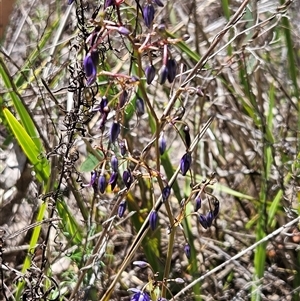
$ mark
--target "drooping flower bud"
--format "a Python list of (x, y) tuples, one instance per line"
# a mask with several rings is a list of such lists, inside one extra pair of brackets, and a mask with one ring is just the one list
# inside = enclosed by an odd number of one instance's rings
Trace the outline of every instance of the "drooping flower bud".
[(99, 60), (99, 56), (97, 51), (95, 50), (90, 53), (89, 52), (85, 58), (84, 57), (83, 63), (84, 71), (87, 78), (87, 85), (90, 85), (95, 81), (97, 73), (97, 67)]
[(121, 26), (119, 27), (118, 27), (117, 31), (121, 34), (127, 36), (131, 33), (130, 32), (126, 27), (122, 26)]
[(199, 223), (201, 224), (203, 228), (207, 229), (208, 227), (208, 223), (206, 218), (207, 217), (202, 214), (200, 214), (199, 217)]
[(191, 257), (191, 249), (189, 244), (186, 244), (184, 247), (184, 251), (188, 259)]
[(107, 185), (106, 180), (106, 179), (105, 175), (101, 173), (99, 176), (98, 181), (98, 188), (101, 194), (103, 194), (105, 191)]
[(106, 113), (108, 110), (108, 100), (106, 96), (102, 96), (101, 101), (99, 107), (99, 112), (102, 114)]
[(114, 121), (111, 127), (110, 132), (110, 142), (113, 143), (115, 142), (118, 137), (118, 136), (120, 132), (120, 124), (116, 121)]
[(119, 108), (122, 108), (124, 106), (128, 99), (128, 92), (125, 90), (123, 90), (120, 95), (119, 98)]
[(152, 231), (154, 231), (157, 225), (158, 217), (157, 211), (156, 210), (152, 210), (150, 213), (149, 220), (150, 227)]
[(135, 292), (134, 294), (130, 299), (130, 301), (151, 301), (150, 295), (146, 292), (141, 291), (137, 289), (129, 289), (130, 291)]
[(137, 95), (136, 102), (136, 112), (138, 116), (142, 116), (145, 112), (145, 107), (143, 99), (138, 96)]
[(163, 155), (166, 149), (167, 143), (166, 145), (166, 140), (163, 133), (162, 132), (159, 138), (158, 144), (160, 155)]
[(195, 199), (195, 212), (197, 212), (201, 207), (202, 201), (200, 196), (199, 193)]
[(192, 160), (191, 153), (187, 152), (188, 153), (185, 153), (181, 159), (180, 164), (180, 168), (182, 175), (186, 175), (186, 174), (189, 169), (191, 165)]
[(119, 143), (120, 151), (121, 155), (124, 156), (125, 156), (127, 151), (125, 142), (124, 141), (120, 141)]
[(150, 28), (154, 19), (155, 11), (154, 6), (150, 3), (147, 3), (143, 9), (143, 16), (145, 24), (148, 28)]
[(125, 200), (122, 200), (119, 205), (118, 212), (118, 216), (121, 218), (124, 214), (126, 210), (126, 206), (127, 204)]
[(112, 155), (111, 160), (111, 167), (114, 172), (117, 172), (118, 170), (118, 158), (114, 155)]
[(213, 212), (213, 217), (216, 218), (219, 213), (220, 208), (219, 203), (219, 202), (216, 198), (215, 200)]
[(185, 127), (184, 125), (183, 132), (185, 137), (185, 141), (187, 149), (190, 147), (191, 143), (191, 139), (189, 131), (189, 127), (186, 125)]
[(110, 177), (108, 184), (111, 185), (111, 190), (115, 190), (114, 189), (117, 183), (118, 177), (118, 172), (113, 172)]
[(162, 85), (165, 83), (168, 76), (168, 69), (166, 65), (162, 65), (162, 66), (159, 73), (159, 84)]
[(126, 169), (123, 173), (123, 177), (122, 175), (123, 181), (127, 189), (129, 189), (131, 185), (133, 180), (132, 179), (131, 171), (128, 169)]
[(155, 67), (152, 65), (148, 65), (145, 69), (146, 81), (149, 86), (152, 82), (155, 76), (156, 72)]
[(167, 64), (168, 73), (167, 74), (167, 78), (170, 84), (171, 83), (174, 81), (174, 80), (176, 76), (177, 70), (177, 64), (175, 60), (176, 59), (168, 59)]
[(214, 212), (210, 211), (206, 214), (207, 226), (210, 227), (211, 226), (214, 218), (213, 213)]
[(168, 185), (166, 186), (162, 189), (162, 199), (164, 203), (168, 198), (170, 194), (171, 190), (171, 187)]

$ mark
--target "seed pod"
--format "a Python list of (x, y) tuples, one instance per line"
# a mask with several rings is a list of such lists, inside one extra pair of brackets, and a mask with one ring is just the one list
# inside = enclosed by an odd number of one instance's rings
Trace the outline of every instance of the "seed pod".
[(186, 175), (186, 174), (189, 169), (191, 165), (192, 158), (190, 153), (188, 152), (186, 153), (185, 153), (181, 159), (180, 164), (180, 168), (182, 175)]
[(167, 186), (164, 187), (162, 191), (162, 199), (164, 203), (168, 198), (170, 194), (171, 190), (171, 187), (167, 185)]
[(145, 70), (146, 80), (146, 81), (149, 86), (152, 82), (155, 76), (156, 72), (155, 67), (152, 65), (148, 65)]
[(219, 208), (220, 210), (219, 203), (219, 202), (216, 198), (215, 200), (213, 214), (213, 218), (216, 218), (219, 213)]
[(113, 143), (115, 142), (118, 137), (118, 136), (120, 132), (120, 124), (116, 121), (114, 121), (111, 127), (110, 132), (110, 142)]
[(123, 181), (127, 189), (129, 189), (132, 183), (132, 177), (131, 173), (129, 169), (128, 169), (124, 171), (123, 174)]
[(125, 200), (122, 200), (119, 205), (118, 211), (118, 215), (120, 218), (124, 215), (126, 208), (126, 206), (127, 204)]
[(150, 28), (154, 19), (155, 11), (155, 10), (152, 4), (150, 3), (147, 3), (143, 9), (143, 16), (145, 24), (148, 28)]
[(199, 221), (203, 228), (207, 229), (208, 227), (208, 223), (206, 218), (207, 217), (202, 214), (200, 214), (199, 217)]
[(159, 148), (160, 155), (163, 155), (166, 149), (166, 141), (164, 137), (164, 134), (162, 133), (159, 138), (158, 144)]
[(162, 85), (165, 83), (168, 76), (168, 69), (166, 65), (162, 65), (161, 70), (160, 68), (159, 80), (159, 84)]
[(157, 225), (158, 217), (157, 211), (156, 210), (152, 210), (150, 213), (149, 220), (150, 227), (152, 231), (154, 231)]
[(210, 211), (206, 214), (207, 226), (210, 227), (211, 226), (214, 218), (214, 216), (212, 211)]
[(114, 172), (117, 172), (118, 170), (118, 158), (114, 155), (112, 155), (111, 160), (111, 167)]
[(125, 90), (123, 90), (120, 95), (119, 98), (119, 108), (122, 108), (124, 106), (128, 99), (128, 92)]
[(199, 193), (195, 199), (195, 212), (197, 212), (201, 207), (201, 205), (202, 201), (200, 195), (199, 197)]
[(177, 64), (175, 60), (176, 59), (168, 59), (167, 64), (168, 73), (167, 74), (167, 78), (170, 84), (171, 83), (174, 81), (174, 80), (176, 76), (177, 70)]
[(184, 247), (184, 251), (188, 259), (191, 257), (191, 249), (189, 244), (186, 244)]
[(189, 127), (186, 125), (185, 127), (184, 125), (183, 132), (185, 137), (185, 141), (187, 149), (190, 147), (191, 143), (191, 139), (189, 131)]
[(101, 173), (99, 176), (98, 181), (98, 188), (101, 194), (103, 194), (105, 191), (107, 185), (105, 176), (103, 176), (105, 175)]
[(118, 172), (113, 172), (110, 177), (108, 184), (111, 185), (111, 190), (115, 190), (114, 189), (117, 183), (118, 177)]
[(142, 116), (145, 112), (145, 107), (143, 99), (142, 99), (138, 96), (137, 95), (136, 102), (136, 112), (138, 116)]

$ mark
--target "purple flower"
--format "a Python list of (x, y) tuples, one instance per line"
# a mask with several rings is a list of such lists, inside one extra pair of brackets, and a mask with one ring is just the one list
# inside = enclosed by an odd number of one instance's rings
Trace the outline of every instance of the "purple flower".
[(101, 101), (99, 107), (99, 111), (101, 114), (106, 113), (107, 113), (108, 109), (108, 100), (106, 96), (103, 96), (101, 99)]
[(114, 5), (114, 0), (105, 0), (104, 7), (105, 10), (106, 8)]
[(148, 65), (145, 69), (146, 81), (149, 86), (152, 82), (155, 76), (156, 72), (155, 67), (152, 65)]
[(167, 74), (167, 78), (170, 84), (171, 83), (174, 81), (174, 80), (176, 76), (177, 67), (177, 63), (176, 63), (175, 59), (168, 59), (167, 64), (168, 73)]
[(209, 211), (206, 216), (207, 224), (207, 225), (209, 228), (212, 224), (214, 217), (213, 212), (211, 211)]
[(101, 194), (102, 192), (102, 195), (105, 191), (107, 185), (105, 176), (102, 174), (100, 174), (98, 180), (98, 188)]
[(161, 85), (165, 83), (168, 76), (168, 69), (166, 65), (163, 65), (160, 70), (159, 79), (159, 84)]
[(168, 198), (170, 194), (171, 190), (171, 187), (168, 185), (166, 186), (162, 189), (162, 199), (164, 203)]
[(127, 36), (131, 33), (130, 32), (126, 27), (122, 26), (121, 26), (119, 27), (118, 27), (117, 31), (121, 34)]
[(155, 10), (152, 4), (148, 3), (143, 9), (143, 16), (145, 24), (148, 28), (150, 28), (154, 19), (155, 11)]
[(136, 102), (136, 112), (138, 116), (142, 116), (145, 112), (145, 107), (143, 99), (138, 96), (137, 95)]
[(150, 296), (148, 293), (141, 291), (137, 289), (131, 288), (133, 289), (128, 289), (133, 292), (134, 292), (134, 294), (131, 298), (130, 301), (151, 301)]
[(197, 212), (201, 207), (201, 205), (202, 201), (200, 195), (199, 197), (199, 193), (195, 199), (195, 212)]
[(202, 214), (200, 214), (199, 217), (199, 223), (201, 224), (203, 228), (207, 229), (209, 227), (208, 224), (208, 223), (206, 218), (207, 217)]
[(68, 0), (68, 5), (71, 5), (74, 1), (75, 0)]
[(114, 189), (117, 183), (118, 177), (118, 172), (113, 172), (110, 177), (108, 184), (111, 185), (111, 190), (115, 190)]
[(135, 261), (134, 260), (133, 265), (140, 267), (140, 268), (144, 268), (149, 267), (149, 264), (147, 262), (143, 261)]
[(126, 210), (126, 206), (127, 204), (125, 200), (122, 200), (119, 205), (118, 212), (118, 216), (121, 218), (124, 214)]
[(123, 177), (122, 175), (123, 181), (127, 189), (129, 189), (132, 183), (132, 177), (131, 173), (129, 169), (126, 169), (123, 173)]
[(114, 155), (112, 155), (111, 160), (111, 167), (114, 172), (117, 172), (118, 170), (118, 158)]
[(152, 210), (150, 213), (149, 220), (150, 227), (152, 231), (154, 231), (157, 225), (158, 217), (157, 211), (156, 210)]
[(185, 127), (184, 125), (183, 132), (185, 137), (185, 141), (187, 149), (190, 147), (191, 143), (191, 139), (189, 131), (189, 127), (186, 125)]
[(123, 90), (120, 95), (119, 98), (119, 108), (122, 108), (124, 106), (128, 99), (128, 92), (125, 90)]
[(120, 151), (121, 155), (124, 156), (125, 156), (125, 155), (127, 151), (126, 146), (124, 141), (120, 141), (119, 143)]
[(87, 78), (87, 85), (90, 85), (95, 81), (97, 73), (97, 67), (99, 59), (98, 52), (96, 51), (92, 51), (90, 54), (89, 52), (85, 58), (84, 57), (83, 63), (84, 71)]
[(166, 149), (166, 141), (164, 137), (164, 134), (162, 133), (159, 138), (158, 144), (160, 155), (163, 155)]
[(114, 143), (118, 137), (118, 136), (120, 132), (120, 124), (116, 121), (114, 121), (111, 127), (110, 132), (110, 136), (109, 138), (111, 143)]
[(184, 247), (184, 251), (188, 259), (191, 257), (191, 249), (189, 244), (186, 244)]
[(189, 169), (191, 165), (192, 158), (190, 153), (188, 152), (186, 153), (185, 153), (181, 159), (180, 164), (180, 168), (182, 175), (186, 175), (186, 174)]

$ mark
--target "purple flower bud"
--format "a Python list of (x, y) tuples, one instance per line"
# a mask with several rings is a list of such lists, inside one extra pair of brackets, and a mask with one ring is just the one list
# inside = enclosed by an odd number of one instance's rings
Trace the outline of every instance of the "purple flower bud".
[(146, 81), (149, 86), (152, 82), (155, 76), (156, 72), (155, 67), (152, 65), (148, 65), (145, 70), (146, 80)]
[(202, 214), (200, 214), (199, 217), (199, 221), (203, 228), (207, 229), (208, 227), (208, 223), (206, 218), (207, 217)]
[(91, 179), (89, 185), (91, 186), (95, 183), (97, 175), (97, 172), (93, 170), (92, 172), (91, 170)]
[(155, 11), (155, 10), (152, 4), (148, 3), (143, 9), (143, 16), (145, 24), (148, 28), (150, 28), (154, 19)]
[(199, 197), (199, 193), (195, 199), (195, 212), (197, 212), (201, 207), (202, 201), (200, 195)]
[(189, 131), (189, 127), (186, 125), (185, 127), (184, 125), (183, 131), (185, 138), (186, 145), (187, 149), (190, 147), (191, 143), (191, 139)]
[(99, 59), (98, 52), (96, 51), (92, 51), (92, 52), (87, 54), (87, 55), (84, 59), (83, 63), (84, 71), (86, 75), (87, 79), (87, 85), (90, 85), (95, 81), (97, 73), (97, 67)]
[(164, 137), (164, 134), (162, 133), (159, 138), (158, 144), (159, 148), (160, 155), (163, 155), (166, 149), (166, 141)]
[(185, 153), (181, 159), (180, 164), (180, 168), (182, 175), (186, 175), (186, 174), (189, 169), (191, 165), (192, 158), (190, 153), (188, 152), (186, 153)]
[(171, 83), (174, 81), (174, 80), (176, 76), (177, 70), (177, 64), (175, 60), (176, 59), (169, 59), (167, 62), (167, 70), (168, 68), (167, 78), (170, 84)]
[(121, 26), (119, 27), (118, 27), (117, 31), (121, 34), (127, 36), (131, 33), (130, 32), (126, 27), (122, 26)]
[(216, 199), (214, 204), (213, 217), (214, 218), (216, 218), (219, 213), (219, 209), (220, 209), (219, 205), (219, 201)]
[(109, 138), (111, 143), (114, 143), (118, 137), (118, 136), (120, 132), (120, 124), (116, 121), (114, 121), (111, 127), (110, 132), (110, 136)]
[(141, 268), (145, 268), (150, 266), (149, 265), (147, 262), (143, 261), (135, 261), (134, 260), (133, 265), (138, 266)]
[(107, 113), (108, 109), (109, 111), (108, 104), (108, 100), (106, 96), (103, 96), (101, 99), (100, 105), (99, 106), (99, 110), (101, 114), (106, 113)]
[(165, 83), (168, 76), (168, 69), (166, 65), (162, 65), (161, 70), (160, 68), (159, 80), (159, 84), (161, 85)]
[(136, 293), (131, 297), (130, 301), (150, 301), (151, 299), (150, 300), (150, 295), (148, 293), (141, 291), (140, 291), (136, 289), (129, 289), (134, 292)]
[(159, 6), (162, 7), (165, 5), (159, 0), (153, 0), (153, 4), (154, 3)]
[(120, 95), (119, 98), (119, 108), (122, 108), (124, 106), (128, 99), (128, 92), (125, 90), (123, 90)]
[(168, 198), (170, 194), (171, 190), (171, 187), (167, 185), (168, 186), (165, 186), (162, 190), (162, 199), (164, 203)]
[(117, 183), (118, 177), (118, 172), (113, 172), (110, 177), (108, 184), (111, 185), (111, 190), (115, 190), (114, 189)]
[(120, 151), (121, 155), (124, 156), (125, 156), (127, 151), (126, 146), (124, 141), (120, 141), (119, 143)]
[(112, 155), (111, 160), (111, 167), (114, 172), (117, 172), (118, 170), (118, 158), (114, 155)]
[(105, 176), (102, 174), (100, 174), (98, 180), (98, 188), (101, 194), (103, 194), (105, 191), (107, 185)]
[(212, 224), (214, 217), (213, 212), (211, 211), (209, 211), (206, 216), (207, 224), (207, 225), (209, 228)]
[(68, 5), (71, 5), (74, 1), (75, 0), (68, 0)]
[(138, 116), (142, 116), (145, 112), (145, 107), (143, 99), (141, 99), (141, 98), (137, 96), (136, 101), (136, 112)]
[(105, 0), (104, 9), (106, 9), (106, 8), (114, 5), (114, 0)]
[(118, 212), (118, 216), (121, 218), (124, 214), (126, 210), (126, 206), (127, 204), (125, 200), (122, 200), (119, 205)]
[(132, 183), (132, 177), (131, 173), (129, 169), (128, 169), (124, 171), (123, 174), (122, 179), (123, 177), (123, 181), (127, 189), (129, 189)]
[(184, 251), (188, 259), (191, 257), (191, 249), (189, 244), (186, 244), (184, 247)]
[(157, 211), (156, 210), (152, 210), (150, 213), (149, 220), (150, 227), (152, 231), (154, 231), (157, 225), (158, 217)]

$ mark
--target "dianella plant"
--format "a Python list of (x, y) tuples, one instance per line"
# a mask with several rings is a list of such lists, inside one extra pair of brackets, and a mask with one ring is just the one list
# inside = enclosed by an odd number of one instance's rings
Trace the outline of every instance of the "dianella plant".
[[(1, 51), (0, 70), (3, 82), (0, 115), (7, 137), (0, 146), (7, 152), (10, 146), (19, 147), (25, 162), (23, 171), (14, 185), (19, 194), (9, 200), (4, 192), (3, 210), (6, 228), (0, 231), (1, 291), (4, 300), (130, 300), (134, 301), (195, 300), (300, 300), (299, 209), (299, 151), (300, 115), (299, 72), (300, 46), (293, 40), (300, 35), (294, 4), (290, 1), (285, 2), (244, 0), (236, 3), (225, 1), (115, 0), (69, 0), (51, 5), (43, 3), (37, 14), (28, 9), (31, 25), (42, 21), (43, 31), (33, 30), (30, 35), (39, 37), (37, 44), (26, 51), (27, 58), (14, 60), (14, 45), (18, 39), (7, 38)], [(22, 201), (30, 212), (27, 226), (15, 231), (7, 231), (14, 206)], [(5, 250), (15, 238), (23, 235), (24, 247), (17, 266)], [(10, 211), (4, 206), (10, 200)], [(47, 17), (45, 7), (52, 11)]]

